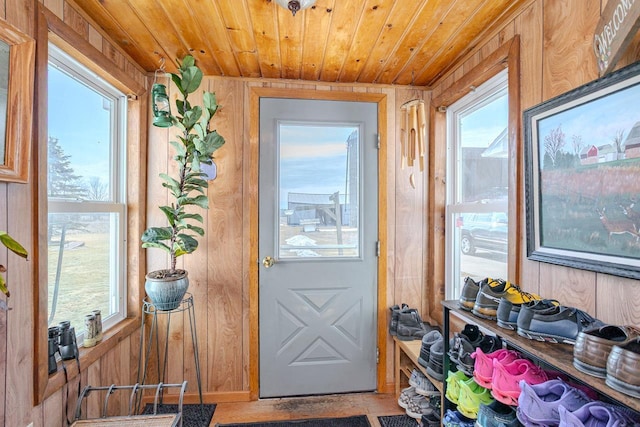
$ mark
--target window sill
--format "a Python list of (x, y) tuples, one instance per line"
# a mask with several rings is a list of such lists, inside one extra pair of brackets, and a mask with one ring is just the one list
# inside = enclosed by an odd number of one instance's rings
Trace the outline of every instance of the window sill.
[[(123, 340), (128, 337), (140, 327), (140, 319), (134, 318), (127, 318), (104, 333), (102, 341), (94, 347), (87, 348), (79, 347), (80, 363), (81, 372), (85, 370)], [(47, 386), (45, 390), (44, 397), (46, 399), (62, 388), (66, 383), (71, 381), (77, 377), (79, 373), (75, 360), (67, 360), (65, 364), (67, 372), (67, 379), (65, 376), (61, 361), (58, 364), (58, 370), (56, 373), (49, 375)]]

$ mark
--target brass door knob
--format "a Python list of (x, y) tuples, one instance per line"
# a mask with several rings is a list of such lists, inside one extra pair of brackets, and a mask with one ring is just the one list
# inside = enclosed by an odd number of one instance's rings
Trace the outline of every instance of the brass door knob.
[(269, 268), (273, 266), (276, 262), (275, 259), (270, 256), (267, 256), (263, 258), (262, 263), (265, 268)]

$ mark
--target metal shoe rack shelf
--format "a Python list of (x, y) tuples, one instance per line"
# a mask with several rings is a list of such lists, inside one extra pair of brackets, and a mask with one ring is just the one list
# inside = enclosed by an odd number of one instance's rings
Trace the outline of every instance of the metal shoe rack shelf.
[[(542, 363), (565, 374), (590, 387), (601, 395), (640, 413), (640, 399), (619, 392), (606, 385), (604, 379), (584, 374), (573, 367), (573, 346), (566, 344), (541, 342), (527, 339), (519, 336), (517, 332), (498, 327), (496, 322), (479, 318), (468, 312), (459, 309), (457, 300), (442, 301), (444, 309), (443, 336), (450, 337), (450, 316), (453, 315), (467, 323), (478, 325), (484, 333), (488, 333), (500, 337), (509, 348), (515, 349), (534, 362)], [(444, 339), (444, 371), (446, 379), (450, 364), (448, 356), (449, 346), (449, 339)], [(443, 409), (450, 404), (444, 396), (446, 389), (446, 381), (442, 386), (443, 390), (442, 405)]]

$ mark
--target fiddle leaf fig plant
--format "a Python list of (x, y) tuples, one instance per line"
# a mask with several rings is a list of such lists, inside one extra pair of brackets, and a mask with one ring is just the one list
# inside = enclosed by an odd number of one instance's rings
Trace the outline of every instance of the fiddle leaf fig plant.
[[(26, 249), (6, 232), (4, 231), (0, 231), (0, 242), (7, 248), (14, 253), (21, 257), (27, 259), (28, 253)], [(0, 275), (0, 292), (4, 293), (8, 299), (10, 293), (4, 276)], [(6, 310), (8, 309), (5, 301), (0, 301), (0, 310)], [(0, 265), (0, 273), (5, 273), (7, 270), (4, 265)]]
[(202, 164), (212, 165), (213, 153), (225, 143), (225, 139), (215, 130), (211, 128), (211, 121), (218, 110), (218, 106), (215, 94), (204, 90), (202, 106), (192, 105), (188, 97), (198, 89), (202, 81), (203, 73), (196, 65), (193, 56), (187, 55), (178, 64), (178, 74), (171, 73), (171, 79), (182, 96), (175, 101), (177, 116), (171, 116), (171, 124), (179, 129), (177, 140), (169, 141), (175, 152), (173, 159), (177, 165), (177, 176), (171, 176), (165, 173), (159, 175), (173, 200), (169, 205), (158, 207), (167, 219), (168, 225), (160, 227), (151, 227), (144, 231), (141, 239), (143, 248), (160, 248), (170, 254), (170, 269), (158, 271), (158, 277), (170, 277), (176, 274), (176, 263), (179, 256), (192, 253), (199, 247), (197, 237), (203, 237), (206, 231), (196, 223), (203, 223), (202, 214), (186, 211), (191, 206), (208, 209), (209, 201), (205, 191), (208, 187), (207, 176), (201, 169)]

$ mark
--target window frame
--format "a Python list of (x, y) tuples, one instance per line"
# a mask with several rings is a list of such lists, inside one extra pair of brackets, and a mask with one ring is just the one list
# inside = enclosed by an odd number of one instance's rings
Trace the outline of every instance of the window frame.
[[(38, 181), (38, 176), (47, 176), (47, 122), (48, 42), (53, 42), (68, 54), (126, 95), (128, 101), (126, 107), (128, 120), (125, 125), (126, 141), (124, 149), (128, 160), (126, 174), (128, 183), (125, 189), (127, 200), (126, 210), (128, 218), (125, 226), (128, 236), (140, 236), (146, 227), (146, 200), (144, 190), (146, 186), (146, 148), (150, 110), (148, 95), (149, 80), (141, 70), (119, 68), (111, 56), (106, 56), (86, 39), (72, 29), (42, 4), (37, 3), (36, 43), (40, 47), (36, 53), (35, 80), (35, 120), (33, 144), (33, 204), (37, 214), (34, 237), (33, 306), (34, 313), (33, 396), (34, 405), (38, 405), (80, 375), (75, 364), (67, 364), (66, 375), (61, 368), (54, 375), (48, 375), (47, 350), (48, 287), (47, 260), (47, 238), (38, 238), (47, 234), (47, 185)], [(123, 296), (127, 302), (127, 318), (103, 334), (103, 340), (95, 346), (87, 349), (80, 347), (80, 365), (86, 377), (86, 370), (108, 353), (117, 349), (119, 343), (139, 331), (146, 269), (146, 251), (142, 249), (138, 238), (127, 239), (125, 248), (127, 267), (126, 277), (127, 293)]]
[[(103, 313), (102, 322), (105, 330), (125, 319), (127, 314), (126, 284), (127, 270), (126, 262), (127, 218), (126, 177), (127, 163), (125, 145), (126, 141), (127, 105), (126, 95), (80, 63), (53, 43), (49, 42), (48, 66), (53, 66), (67, 76), (111, 101), (113, 106), (110, 116), (110, 139), (109, 196), (107, 201), (48, 199), (47, 214), (56, 213), (102, 213), (117, 214), (116, 229), (109, 235), (110, 243), (110, 305), (115, 305), (116, 311), (110, 315)], [(80, 344), (84, 336), (83, 325), (73, 325)]]
[[(455, 299), (459, 297), (462, 285), (459, 280), (460, 262), (459, 252), (455, 251), (460, 238), (458, 229), (455, 225), (457, 216), (461, 214), (470, 213), (486, 214), (496, 212), (507, 212), (513, 192), (508, 188), (508, 199), (504, 201), (497, 201), (480, 204), (476, 202), (460, 202), (461, 197), (462, 185), (458, 171), (461, 163), (460, 131), (459, 126), (462, 118), (466, 115), (474, 112), (504, 96), (509, 96), (509, 85), (508, 68), (493, 76), (483, 84), (449, 106), (446, 112), (446, 129), (447, 159), (445, 211), (445, 237), (446, 241), (445, 272), (445, 299)], [(513, 245), (508, 243), (507, 256), (512, 252)], [(513, 156), (509, 146), (509, 157)], [(507, 116), (507, 128), (509, 120)], [(509, 174), (514, 173), (510, 169)]]

